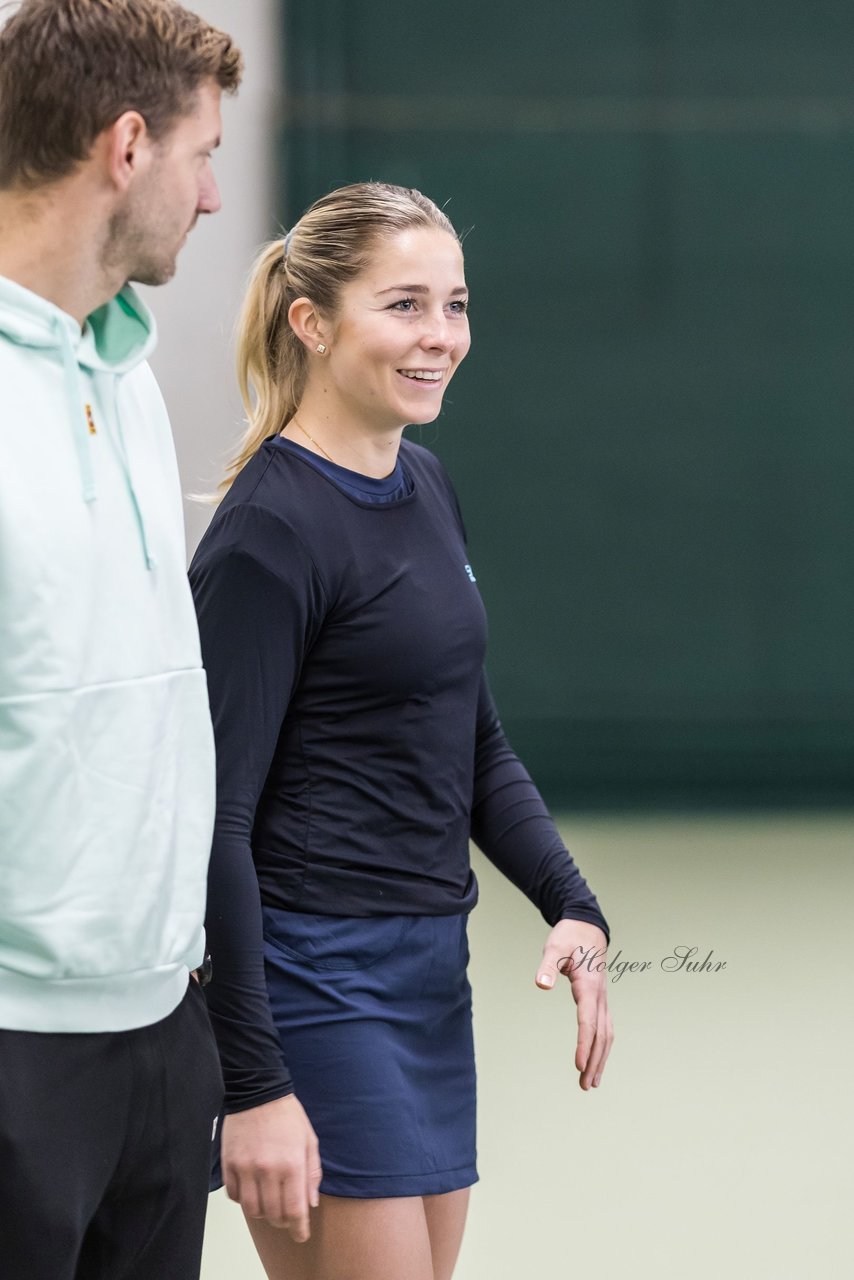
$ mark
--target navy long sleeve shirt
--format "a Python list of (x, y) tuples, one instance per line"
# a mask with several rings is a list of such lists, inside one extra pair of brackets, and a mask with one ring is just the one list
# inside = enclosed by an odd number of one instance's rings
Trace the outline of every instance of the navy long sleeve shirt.
[(195, 555), (189, 574), (197, 608), (217, 749), (217, 815), (210, 868), (207, 927), (214, 977), (206, 991), (226, 1078), (227, 1110), (236, 1111), (282, 1097), (291, 1087), (267, 1001), (263, 969), (261, 905), (335, 915), (450, 914), (470, 911), (477, 898), (468, 837), (538, 906), (548, 923), (575, 917), (608, 929), (596, 901), (559, 837), (535, 786), (505, 739), (483, 672), (487, 620), (468, 560), (456, 496), (437, 458), (405, 440), (399, 457), (406, 482), (388, 502), (343, 487), (306, 452), (275, 438), (266, 442), (235, 480)]

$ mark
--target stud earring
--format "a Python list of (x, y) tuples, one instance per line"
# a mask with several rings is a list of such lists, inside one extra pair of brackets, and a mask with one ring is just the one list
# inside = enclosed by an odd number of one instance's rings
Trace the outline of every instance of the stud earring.
[(327, 351), (327, 344), (319, 343), (316, 348), (316, 352), (320, 355), (324, 355)]

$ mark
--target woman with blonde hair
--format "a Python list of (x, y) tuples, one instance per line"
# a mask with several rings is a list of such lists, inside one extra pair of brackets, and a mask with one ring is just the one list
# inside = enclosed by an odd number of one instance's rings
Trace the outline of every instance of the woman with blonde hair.
[(536, 977), (543, 988), (567, 970), (578, 1009), (577, 1067), (583, 1089), (598, 1086), (612, 1038), (602, 973), (565, 959), (607, 945), (607, 926), (532, 783), (503, 734), (482, 670), (487, 629), (455, 494), (438, 459), (401, 435), (406, 424), (432, 422), (469, 344), (468, 299), (460, 241), (445, 214), (419, 192), (376, 182), (342, 188), (317, 201), (284, 238), (265, 247), (253, 271), (241, 320), (238, 364), (250, 428), (228, 472), (225, 495), (190, 567), (218, 748), (218, 809), (209, 885), (208, 932), (214, 974), (207, 991), (227, 1084), (220, 1167), (229, 1196), (241, 1203), (268, 1276), (299, 1280), (450, 1280), (462, 1237), (469, 1188), (475, 1181), (475, 1081), (465, 923), (478, 893), (469, 862), (469, 837), (537, 905), (551, 927)]

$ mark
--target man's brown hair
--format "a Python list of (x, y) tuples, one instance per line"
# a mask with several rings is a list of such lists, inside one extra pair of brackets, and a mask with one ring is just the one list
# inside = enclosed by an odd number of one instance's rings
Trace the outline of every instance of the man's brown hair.
[(190, 111), (199, 88), (210, 80), (229, 93), (236, 92), (242, 73), (242, 57), (231, 38), (173, 0), (25, 0), (0, 29), (0, 188), (33, 187), (64, 177), (88, 156), (98, 135), (129, 109), (141, 113), (153, 138), (162, 138), (181, 116)]

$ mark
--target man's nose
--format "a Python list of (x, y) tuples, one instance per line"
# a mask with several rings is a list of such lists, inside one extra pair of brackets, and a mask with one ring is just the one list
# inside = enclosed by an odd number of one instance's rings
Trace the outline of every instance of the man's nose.
[(221, 207), (221, 199), (217, 183), (213, 173), (209, 172), (206, 176), (200, 188), (198, 206), (198, 212), (210, 214), (218, 212)]

